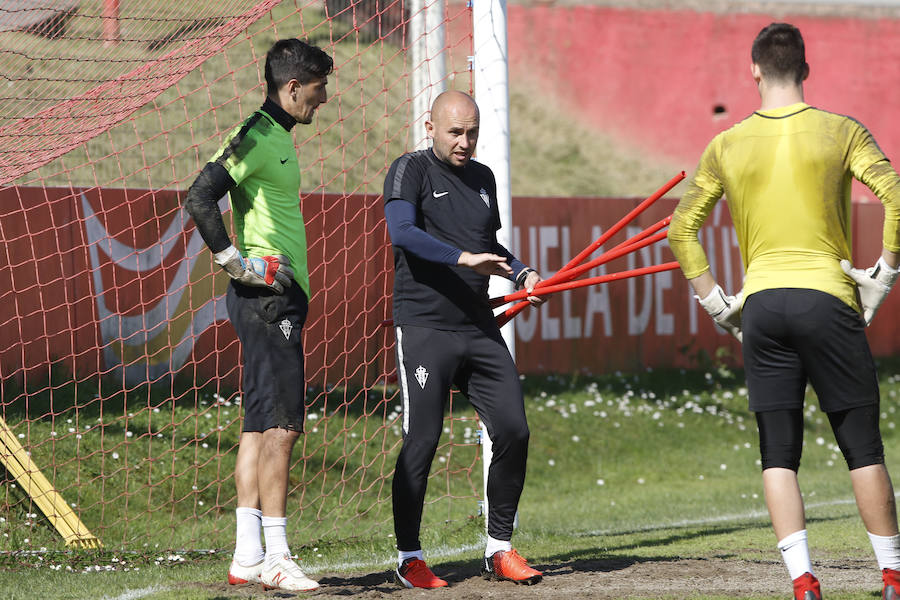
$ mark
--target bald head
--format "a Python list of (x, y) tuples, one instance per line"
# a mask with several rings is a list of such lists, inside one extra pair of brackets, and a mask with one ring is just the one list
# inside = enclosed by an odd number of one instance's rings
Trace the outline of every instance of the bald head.
[(467, 94), (454, 90), (441, 93), (434, 101), (431, 109), (430, 120), (425, 123), (428, 137), (433, 139), (433, 151), (437, 158), (453, 167), (463, 167), (468, 161), (474, 152), (478, 137), (479, 121), (479, 112), (476, 102)]
[(437, 121), (451, 115), (473, 114), (477, 122), (479, 116), (478, 108), (473, 98), (466, 93), (454, 90), (450, 90), (439, 94), (432, 104), (431, 111), (431, 117), (432, 121)]

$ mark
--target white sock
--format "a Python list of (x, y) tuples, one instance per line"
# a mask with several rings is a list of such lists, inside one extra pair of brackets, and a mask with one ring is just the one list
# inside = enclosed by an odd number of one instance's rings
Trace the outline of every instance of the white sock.
[(807, 572), (813, 574), (808, 545), (807, 530), (804, 529), (789, 535), (778, 542), (777, 547), (781, 551), (783, 559), (792, 581)]
[(286, 529), (287, 517), (270, 517), (262, 516), (261, 520), (265, 541), (265, 557), (267, 563), (273, 562), (285, 554), (291, 555), (287, 541)]
[(499, 551), (507, 552), (511, 550), (511, 542), (509, 541), (499, 540), (489, 536), (487, 542), (484, 555), (486, 557), (490, 557), (494, 554)]
[(880, 569), (888, 568), (895, 570), (900, 570), (900, 534), (892, 536), (880, 536), (867, 532), (869, 537)]
[(258, 509), (246, 507), (237, 507), (236, 512), (236, 540), (233, 559), (242, 566), (252, 566), (260, 563), (264, 557), (264, 552), (260, 537), (261, 531), (261, 521), (262, 513)]
[(415, 558), (420, 560), (424, 560), (423, 556), (423, 552), (420, 548), (419, 550), (409, 551), (404, 551), (398, 550), (398, 567), (402, 565), (404, 561), (411, 558)]

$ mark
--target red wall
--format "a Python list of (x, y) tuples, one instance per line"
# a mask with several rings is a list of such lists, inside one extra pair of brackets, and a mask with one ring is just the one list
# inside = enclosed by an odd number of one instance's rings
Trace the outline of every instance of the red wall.
[[(178, 195), (172, 191), (11, 188), (0, 190), (0, 229), (3, 235), (0, 269), (0, 367), (2, 377), (45, 377), (50, 363), (61, 360), (68, 369), (83, 373), (116, 374), (131, 383), (160, 380), (177, 371), (199, 383), (218, 378), (237, 383), (238, 346), (221, 297), (228, 279), (212, 269), (209, 253), (181, 209)], [(529, 308), (516, 318), (518, 364), (523, 372), (606, 372), (617, 369), (695, 365), (701, 351), (711, 355), (724, 346), (737, 356), (740, 348), (731, 337), (717, 330), (691, 297), (679, 270), (555, 295), (549, 303), (539, 309)], [(393, 371), (393, 331), (381, 324), (390, 314), (392, 263), (379, 196), (318, 196), (301, 198), (306, 218), (313, 294), (305, 334), (308, 380), (312, 383), (377, 383)], [(637, 205), (638, 200), (585, 198), (516, 198), (513, 204), (513, 252), (548, 276)], [(742, 267), (725, 204), (720, 203), (700, 234), (720, 283), (732, 293), (741, 287)], [(871, 265), (880, 250), (882, 207), (870, 203), (854, 205), (854, 255), (861, 266)], [(900, 353), (900, 294), (889, 296), (869, 334), (877, 355)], [(673, 260), (665, 241), (604, 266), (607, 273)], [(664, 197), (631, 223), (642, 229), (671, 213), (676, 201)], [(607, 244), (608, 249), (636, 231), (622, 231)]]
[[(749, 73), (751, 43), (761, 28), (777, 19), (764, 14), (720, 14), (665, 10), (637, 10), (592, 6), (508, 6), (510, 73), (514, 85), (534, 84), (540, 93), (538, 97), (554, 99), (552, 110), (574, 112), (581, 121), (645, 150), (649, 158), (665, 157), (691, 173), (707, 142), (719, 132), (752, 113), (758, 106), (758, 93)], [(796, 17), (777, 18), (796, 24), (804, 35), (811, 74), (805, 86), (807, 102), (824, 110), (851, 115), (868, 127), (889, 157), (900, 157), (900, 120), (894, 117), (900, 102), (900, 20)], [(716, 105), (725, 106), (725, 114), (713, 114)], [(865, 189), (859, 187), (853, 195), (857, 199)]]

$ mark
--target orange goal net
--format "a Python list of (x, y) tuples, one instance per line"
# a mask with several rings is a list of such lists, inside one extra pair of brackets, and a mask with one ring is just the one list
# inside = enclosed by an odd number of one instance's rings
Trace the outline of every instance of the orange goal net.
[[(265, 52), (275, 39), (297, 36), (323, 48), (336, 60), (327, 102), (311, 125), (294, 129), (303, 180), (300, 202), (307, 226), (312, 293), (304, 341), (307, 369), (307, 432), (295, 450), (290, 482), (289, 529), (297, 544), (374, 537), (387, 540), (391, 531), (390, 480), (400, 441), (399, 398), (394, 379), (393, 333), (381, 323), (390, 316), (392, 265), (380, 196), (384, 175), (393, 159), (423, 142), (421, 97), (448, 87), (470, 91), (471, 15), (466, 3), (438, 0), (439, 22), (416, 20), (424, 6), (401, 0), (225, 0), (218, 2), (11, 0), (0, 5), (0, 457), (0, 551), (101, 544), (115, 548), (225, 548), (233, 542), (234, 462), (241, 425), (240, 349), (223, 304), (227, 278), (213, 267), (210, 255), (181, 205), (184, 193), (226, 133), (263, 102)], [(427, 519), (458, 524), (477, 511), (481, 478), (475, 414), (455, 397), (429, 483)], [(441, 45), (418, 52), (418, 42), (440, 28)], [(439, 60), (447, 67), (436, 76), (430, 64)]]

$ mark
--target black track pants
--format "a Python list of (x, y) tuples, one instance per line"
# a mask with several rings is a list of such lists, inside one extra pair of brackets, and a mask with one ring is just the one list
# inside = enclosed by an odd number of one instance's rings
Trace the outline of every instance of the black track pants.
[(488, 474), (489, 535), (499, 540), (510, 540), (514, 519), (525, 478), (529, 435), (520, 383), (515, 365), (499, 332), (437, 330), (423, 327), (403, 326), (396, 328), (398, 377), (402, 392), (403, 412), (403, 445), (397, 460), (392, 487), (394, 522), (398, 550), (409, 551), (420, 549), (419, 534), (428, 475), (442, 430), (444, 409), (451, 385), (455, 384), (467, 397), (486, 426), (493, 445), (493, 455)]

